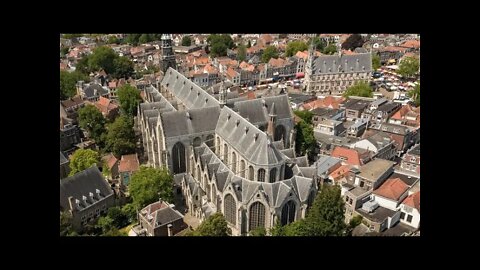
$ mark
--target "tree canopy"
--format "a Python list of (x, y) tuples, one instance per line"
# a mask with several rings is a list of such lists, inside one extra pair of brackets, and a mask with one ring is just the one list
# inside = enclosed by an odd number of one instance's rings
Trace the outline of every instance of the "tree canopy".
[(127, 116), (130, 117), (136, 116), (137, 112), (137, 107), (141, 100), (140, 93), (140, 91), (135, 87), (130, 85), (130, 84), (126, 84), (122, 86), (117, 90), (117, 94), (121, 109), (122, 113)]
[(313, 113), (309, 111), (297, 111), (299, 110), (293, 112), (299, 117), (303, 119), (295, 125), (296, 133), (296, 138), (295, 148), (297, 155), (302, 155), (306, 154), (311, 161), (313, 159), (314, 151), (317, 145), (316, 140), (314, 136), (312, 124)]
[(210, 57), (226, 56), (227, 54), (227, 49), (231, 49), (234, 47), (234, 43), (230, 35), (226, 34), (219, 35), (217, 34), (208, 35), (207, 42), (210, 47)]
[(267, 234), (267, 232), (265, 228), (263, 227), (258, 227), (254, 229), (249, 232), (249, 236), (266, 236)]
[(190, 36), (183, 36), (181, 43), (182, 46), (191, 46), (192, 42), (192, 40)]
[(286, 56), (289, 57), (294, 55), (299, 51), (304, 51), (308, 49), (308, 45), (305, 42), (301, 41), (292, 41), (287, 44), (286, 52)]
[(372, 69), (375, 70), (376, 70), (381, 67), (380, 56), (376, 53), (372, 53)]
[(116, 36), (112, 35), (113, 36), (109, 36), (107, 43), (110, 44), (119, 44), (120, 42), (120, 41)]
[(324, 185), (322, 191), (318, 193), (313, 204), (308, 213), (306, 218), (289, 224), (283, 227), (278, 224), (270, 231), (273, 236), (345, 236), (347, 227), (344, 221), (344, 202), (340, 194), (340, 188), (337, 186)]
[(161, 34), (129, 34), (125, 37), (124, 42), (135, 46), (136, 46), (140, 43), (147, 43), (153, 41), (162, 39), (161, 38)]
[(326, 42), (325, 44), (324, 40), (320, 39), (320, 37), (315, 37), (310, 41), (313, 42), (313, 45), (315, 49), (323, 53), (324, 50), (326, 46)]
[(108, 132), (106, 136), (106, 150), (111, 152), (117, 157), (127, 154), (131, 154), (135, 152), (135, 133), (133, 129), (133, 118), (123, 115), (116, 118), (114, 122), (108, 126)]
[(91, 72), (99, 71), (103, 69), (106, 73), (116, 78), (128, 77), (132, 75), (134, 70), (134, 66), (132, 61), (126, 57), (121, 57), (112, 49), (106, 46), (100, 46), (95, 49), (91, 55), (84, 56), (82, 59), (80, 59), (76, 66), (77, 70), (85, 74), (89, 74)]
[(78, 116), (79, 126), (89, 132), (91, 138), (92, 138), (98, 143), (102, 141), (102, 136), (105, 132), (105, 119), (100, 111), (94, 106), (89, 104), (82, 108), (78, 109)]
[(324, 54), (328, 55), (332, 55), (336, 53), (337, 52), (337, 48), (334, 44), (330, 44), (324, 48), (323, 53)]
[(342, 49), (349, 50), (353, 50), (358, 47), (362, 47), (364, 43), (364, 41), (361, 35), (359, 34), (353, 34), (347, 38), (342, 44)]
[(358, 82), (348, 88), (347, 89), (343, 95), (345, 97), (353, 96), (366, 97), (373, 97), (373, 91), (369, 84), (366, 82), (361, 81), (359, 82)]
[(60, 72), (60, 100), (63, 100), (71, 98), (75, 96), (76, 94), (76, 85), (77, 81), (88, 81), (88, 77), (83, 74), (80, 72), (76, 71), (70, 72), (62, 70)]
[(414, 89), (408, 92), (408, 96), (412, 98), (416, 107), (420, 106), (420, 84), (417, 84), (414, 88)]
[(263, 63), (268, 63), (271, 58), (273, 58), (277, 59), (279, 55), (277, 48), (273, 46), (268, 46), (263, 52), (261, 59)]
[(420, 66), (420, 62), (418, 58), (416, 57), (405, 57), (400, 63), (398, 68), (397, 73), (407, 78), (412, 77), (418, 73)]
[(71, 176), (86, 169), (91, 167), (94, 164), (101, 165), (100, 162), (100, 157), (99, 153), (93, 150), (89, 149), (77, 149), (73, 154), (70, 159), (70, 165), (69, 165), (71, 170), (69, 176)]
[(245, 59), (246, 61), (246, 47), (243, 43), (238, 46), (237, 55), (237, 60), (240, 62), (244, 61)]
[(129, 186), (129, 191), (133, 201), (133, 203), (137, 209), (141, 209), (149, 204), (159, 200), (159, 198), (168, 202), (172, 202), (173, 198), (173, 177), (166, 168), (158, 169), (151, 167), (141, 166), (139, 170), (133, 174)]
[(230, 236), (232, 232), (230, 228), (227, 225), (227, 223), (223, 215), (219, 212), (218, 212), (208, 217), (204, 222), (202, 222), (196, 230), (186, 235), (189, 236)]

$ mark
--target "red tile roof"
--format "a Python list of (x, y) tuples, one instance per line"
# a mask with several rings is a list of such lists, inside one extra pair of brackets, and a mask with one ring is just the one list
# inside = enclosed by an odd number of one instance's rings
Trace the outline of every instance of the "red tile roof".
[(346, 164), (348, 165), (343, 165), (338, 168), (330, 173), (329, 176), (333, 178), (334, 181), (336, 181), (339, 179), (343, 178), (345, 174), (349, 172), (349, 171), (352, 167), (353, 166)]
[(418, 40), (408, 40), (406, 41), (399, 46), (410, 48), (420, 48), (420, 41)]
[(372, 192), (375, 194), (392, 200), (396, 201), (407, 191), (409, 187), (399, 178), (395, 178), (393, 179), (389, 179), (384, 182), (379, 188)]
[(402, 203), (409, 206), (414, 208), (417, 209), (420, 213), (420, 191), (417, 192), (410, 195), (406, 198), (405, 199)]
[(301, 58), (305, 60), (308, 58), (308, 51), (298, 51), (295, 55), (296, 57)]
[(111, 153), (107, 154), (109, 155), (103, 157), (103, 159), (106, 163), (106, 164), (110, 170), (111, 170), (113, 166), (117, 163), (118, 159)]
[(100, 97), (98, 101), (93, 104), (104, 114), (108, 114), (111, 111), (119, 108), (119, 106), (111, 101), (110, 99), (102, 97)]
[(359, 166), (362, 165), (360, 160), (360, 156), (357, 150), (337, 146), (332, 152), (331, 155), (333, 157), (345, 159), (345, 162), (350, 165), (355, 165)]
[(137, 157), (137, 154), (131, 154), (129, 155), (123, 155), (121, 158), (119, 166), (119, 172), (133, 172), (138, 170), (139, 168), (139, 161)]
[(68, 65), (64, 63), (60, 62), (60, 70), (66, 70), (68, 67)]
[(268, 63), (269, 66), (276, 67), (281, 67), (285, 65), (285, 60), (281, 58), (275, 59), (276, 58), (271, 58)]
[(110, 81), (108, 85), (109, 88), (114, 89), (117, 87), (117, 81), (116, 79), (111, 81)]
[(228, 68), (227, 72), (227, 76), (231, 78), (238, 76), (238, 73), (234, 70), (232, 68)]

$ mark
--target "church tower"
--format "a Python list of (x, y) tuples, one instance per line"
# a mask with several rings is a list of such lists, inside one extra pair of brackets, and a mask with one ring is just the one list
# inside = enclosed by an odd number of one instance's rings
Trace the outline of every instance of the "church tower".
[(313, 42), (313, 39), (310, 45), (308, 53), (308, 57), (307, 62), (305, 66), (305, 80), (307, 84), (307, 92), (310, 92), (312, 89), (313, 64), (315, 56), (315, 50)]
[(267, 134), (270, 138), (271, 141), (274, 141), (275, 127), (276, 117), (277, 117), (275, 108), (275, 104), (273, 101), (269, 114), (269, 118), (267, 130)]
[(220, 108), (223, 108), (224, 105), (226, 105), (227, 97), (227, 92), (224, 86), (224, 85), (223, 81), (220, 86), (219, 94), (219, 98)]
[(162, 34), (161, 39), (161, 48), (162, 56), (160, 64), (160, 68), (163, 73), (165, 73), (169, 67), (176, 69), (176, 63), (175, 56), (173, 52), (172, 43), (172, 38), (171, 34)]

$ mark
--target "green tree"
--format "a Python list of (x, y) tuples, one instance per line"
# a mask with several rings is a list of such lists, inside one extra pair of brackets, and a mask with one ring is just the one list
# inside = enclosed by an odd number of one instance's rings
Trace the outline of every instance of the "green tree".
[(61, 212), (60, 213), (60, 236), (70, 236), (74, 231), (71, 223), (72, 221), (72, 214), (67, 211), (63, 211)]
[(113, 49), (110, 48), (105, 46), (100, 46), (102, 47), (97, 47), (89, 57), (88, 64), (89, 64), (89, 68), (93, 71), (98, 71), (103, 69), (106, 73), (111, 74), (113, 74), (115, 70), (115, 65), (114, 61), (118, 58), (118, 56)]
[(62, 58), (66, 56), (67, 53), (68, 55), (70, 47), (65, 46), (67, 47), (62, 47), (60, 50), (60, 54)]
[(359, 215), (355, 215), (350, 221), (347, 227), (346, 231), (346, 235), (348, 236), (352, 236), (353, 231), (357, 226), (361, 224), (363, 217)]
[(123, 206), (122, 209), (123, 214), (127, 217), (129, 223), (133, 223), (137, 221), (137, 210), (134, 204), (132, 203), (128, 203)]
[(142, 43), (147, 43), (151, 41), (151, 38), (149, 34), (143, 34), (139, 37), (138, 42), (144, 44)]
[(364, 43), (364, 41), (361, 35), (359, 34), (351, 34), (342, 44), (342, 49), (349, 50), (353, 50), (358, 47), (362, 47)]
[(78, 110), (78, 119), (80, 127), (88, 131), (90, 135), (90, 137), (94, 139), (98, 144), (103, 144), (102, 136), (105, 132), (105, 119), (102, 114), (95, 106), (91, 105), (86, 105), (86, 106)]
[(111, 237), (116, 236), (128, 236), (128, 234), (126, 232), (122, 232), (119, 230), (115, 228), (114, 228), (110, 230), (105, 233), (102, 234), (102, 236), (107, 236)]
[(302, 155), (307, 154), (308, 158), (312, 160), (314, 156), (315, 150), (317, 146), (316, 140), (314, 136), (313, 129), (312, 125), (305, 122), (305, 121), (301, 121), (295, 125), (296, 135), (296, 139), (295, 148), (297, 155)]
[(305, 42), (301, 41), (292, 41), (287, 44), (286, 52), (286, 56), (289, 57), (294, 55), (299, 51), (304, 51), (308, 49), (308, 45)]
[(133, 128), (133, 118), (128, 117), (123, 115), (116, 118), (114, 122), (108, 126), (108, 132), (105, 139), (106, 146), (105, 150), (110, 151), (117, 157), (127, 154), (131, 154), (135, 152), (135, 134)]
[(120, 42), (118, 38), (116, 36), (112, 35), (113, 36), (109, 36), (107, 43), (110, 44), (119, 44)]
[(249, 234), (251, 236), (266, 236), (267, 234), (267, 232), (265, 228), (263, 227), (259, 227), (255, 228), (256, 229), (250, 231)]
[(88, 74), (92, 71), (90, 68), (89, 63), (89, 59), (90, 59), (89, 55), (85, 55), (87, 56), (83, 56), (80, 60), (79, 59), (75, 67), (76, 69), (76, 71), (80, 72), (86, 75), (90, 75)]
[(312, 119), (314, 115), (311, 111), (303, 110), (304, 111), (296, 110), (293, 113), (299, 117), (308, 124), (312, 124)]
[(238, 46), (237, 55), (237, 60), (240, 62), (244, 61), (246, 58), (246, 48), (244, 44), (243, 43)]
[(103, 216), (98, 219), (97, 224), (95, 227), (98, 229), (102, 229), (101, 230), (103, 233), (104, 234), (114, 229), (115, 229), (114, 222), (114, 221), (111, 217), (107, 216)]
[(344, 201), (341, 196), (341, 192), (339, 186), (324, 185), (321, 190), (317, 195), (311, 208), (309, 211), (305, 220), (305, 224), (308, 232), (311, 236), (343, 236), (345, 233), (346, 225), (344, 221), (344, 214), (345, 210)]
[(376, 53), (372, 53), (372, 69), (375, 70), (376, 70), (381, 67), (381, 64), (379, 55)]
[(84, 35), (82, 34), (63, 34), (63, 38), (68, 39), (70, 39), (80, 37)]
[(158, 169), (150, 167), (141, 166), (139, 170), (133, 174), (129, 186), (129, 191), (136, 209), (141, 209), (149, 204), (159, 200), (159, 198), (168, 202), (172, 202), (173, 198), (173, 177), (166, 168)]
[(321, 52), (323, 52), (326, 46), (326, 42), (325, 44), (324, 40), (320, 39), (320, 37), (315, 37), (310, 41), (313, 42), (314, 46), (315, 49)]
[(136, 116), (137, 112), (137, 107), (141, 100), (140, 93), (140, 92), (137, 88), (132, 86), (128, 84), (124, 85), (118, 89), (117, 94), (121, 109), (122, 113), (127, 116), (130, 117)]
[(251, 42), (249, 39), (246, 47), (249, 48), (252, 46), (251, 43)]
[(132, 76), (134, 72), (134, 64), (131, 60), (126, 57), (122, 56), (123, 57), (117, 57), (114, 61), (114, 72), (112, 73), (113, 77), (118, 78), (116, 79), (123, 78), (128, 78)]
[(131, 44), (131, 45), (136, 46), (138, 44), (140, 36), (142, 35), (140, 34), (128, 34), (125, 38), (125, 42)]
[(268, 46), (263, 52), (261, 59), (263, 63), (268, 63), (271, 58), (273, 58), (277, 59), (279, 55), (277, 50), (276, 47), (272, 46)]
[(70, 72), (62, 70), (61, 72), (60, 70), (60, 99), (63, 100), (68, 99), (76, 95), (76, 83), (79, 81), (87, 81), (88, 77), (78, 71)]
[(302, 155), (307, 154), (309, 159), (312, 160), (315, 151), (314, 151), (317, 145), (316, 140), (314, 136), (312, 124), (313, 113), (309, 111), (300, 111), (296, 110), (298, 111), (294, 111), (295, 114), (303, 120), (299, 122), (295, 125), (296, 133), (296, 139), (295, 148), (297, 155)]
[(404, 77), (410, 78), (417, 74), (419, 70), (420, 66), (420, 62), (418, 58), (416, 57), (405, 57), (400, 63), (398, 68), (397, 73)]
[(325, 47), (322, 53), (324, 54), (331, 55), (335, 54), (337, 51), (337, 47), (333, 44), (329, 44), (329, 45)]
[(366, 82), (361, 81), (359, 82), (358, 82), (348, 88), (347, 89), (343, 95), (345, 97), (353, 96), (366, 97), (373, 97), (373, 91), (369, 84)]
[(127, 226), (129, 223), (129, 219), (125, 213), (124, 213), (120, 207), (116, 206), (108, 209), (108, 213), (107, 216), (111, 218), (113, 221), (113, 226), (117, 228), (121, 228)]
[(215, 43), (211, 46), (210, 53), (211, 57), (215, 57), (226, 56), (227, 54), (227, 46), (223, 43)]
[(181, 43), (182, 46), (191, 46), (192, 41), (190, 36), (183, 36)]
[(417, 84), (414, 88), (414, 89), (408, 92), (408, 96), (412, 98), (414, 102), (416, 107), (420, 106), (420, 84)]
[(223, 215), (219, 212), (218, 212), (208, 217), (204, 222), (202, 222), (196, 230), (186, 235), (191, 236), (230, 236), (232, 232), (230, 228), (227, 225), (227, 223)]
[(71, 176), (86, 169), (91, 167), (94, 164), (100, 165), (100, 155), (96, 151), (89, 149), (77, 149), (73, 154), (70, 160), (70, 167), (71, 171), (69, 175), (70, 176)]

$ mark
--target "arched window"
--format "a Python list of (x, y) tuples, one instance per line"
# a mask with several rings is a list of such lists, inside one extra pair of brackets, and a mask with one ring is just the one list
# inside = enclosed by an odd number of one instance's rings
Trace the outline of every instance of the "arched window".
[(276, 179), (276, 174), (277, 170), (276, 168), (272, 168), (270, 171), (269, 180), (270, 183), (274, 183)]
[(264, 182), (265, 180), (265, 170), (262, 168), (258, 170), (257, 180), (260, 182)]
[(219, 155), (220, 155), (220, 139), (221, 138), (217, 137), (216, 146), (216, 154)]
[(265, 206), (261, 203), (257, 201), (258, 202), (253, 203), (250, 208), (249, 219), (249, 230), (253, 230), (257, 228), (258, 227), (264, 227), (265, 229)]
[(225, 197), (224, 202), (224, 214), (226, 221), (234, 225), (236, 225), (236, 203), (232, 195), (231, 194), (227, 194)]
[(237, 169), (236, 162), (237, 162), (236, 153), (234, 152), (232, 152), (232, 170), (235, 175), (236, 173), (236, 167)]
[(228, 148), (227, 144), (224, 144), (224, 151), (223, 156), (225, 165), (229, 166), (228, 165)]
[(296, 211), (295, 203), (291, 200), (284, 205), (282, 209), (281, 222), (282, 226), (286, 225), (293, 222), (295, 219), (295, 209)]
[(177, 142), (173, 147), (172, 151), (173, 167), (173, 174), (182, 173), (186, 171), (186, 164), (185, 149), (184, 145), (180, 142)]
[(214, 145), (214, 136), (212, 135), (208, 135), (206, 138), (206, 142), (205, 142), (207, 146), (208, 146), (211, 150)]
[(244, 177), (245, 179), (245, 161), (243, 160), (241, 160), (240, 165), (240, 173), (241, 177)]
[(193, 142), (193, 146), (196, 147), (200, 146), (201, 145), (201, 141), (200, 137), (195, 137), (197, 138), (194, 138)]
[(252, 166), (249, 166), (249, 177), (248, 179), (253, 181), (254, 179), (254, 170)]

